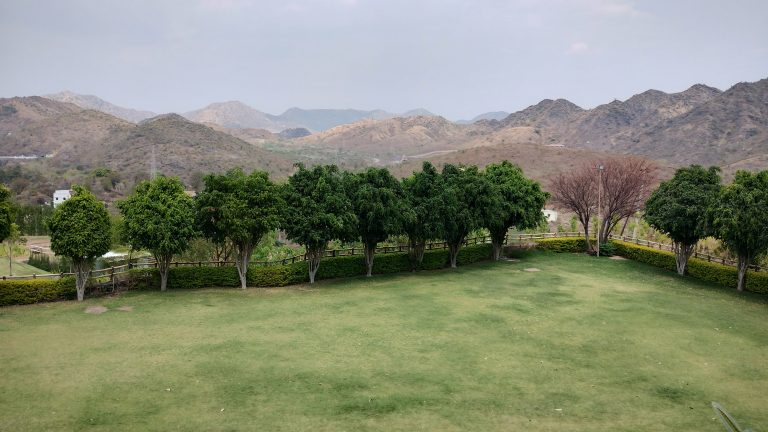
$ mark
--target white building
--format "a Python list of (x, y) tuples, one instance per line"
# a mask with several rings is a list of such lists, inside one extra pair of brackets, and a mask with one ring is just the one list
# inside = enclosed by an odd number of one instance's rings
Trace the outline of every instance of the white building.
[(556, 210), (550, 209), (543, 209), (542, 211), (548, 223), (549, 222), (557, 222), (558, 217), (558, 213)]
[(69, 190), (56, 190), (53, 195), (53, 204), (54, 208), (56, 207), (71, 197), (73, 191)]

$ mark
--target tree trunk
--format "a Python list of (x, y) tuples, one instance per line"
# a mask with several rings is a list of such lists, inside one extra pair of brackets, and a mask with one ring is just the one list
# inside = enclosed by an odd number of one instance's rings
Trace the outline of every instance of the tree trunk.
[(245, 242), (237, 245), (237, 254), (236, 265), (241, 285), (241, 289), (246, 289), (247, 285), (247, 276), (248, 264), (254, 248), (253, 244), (249, 242)]
[(88, 277), (88, 273), (90, 269), (89, 263), (85, 261), (77, 261), (73, 259), (73, 264), (76, 276), (76, 281), (77, 301), (84, 301), (84, 293)]
[(457, 242), (459, 243), (449, 243), (449, 247), (450, 263), (451, 268), (456, 268), (457, 266), (457, 258), (459, 251), (461, 243), (462, 242)]
[(686, 270), (688, 261), (695, 248), (695, 244), (687, 244), (679, 242), (674, 242), (673, 245), (674, 251), (676, 255), (676, 261), (677, 273), (680, 275), (684, 275)]
[(158, 264), (158, 269), (160, 276), (160, 288), (162, 292), (167, 291), (167, 284), (168, 276), (172, 255), (155, 255), (155, 258)]
[(584, 232), (587, 250), (588, 252), (592, 250), (592, 246), (590, 241), (589, 232), (589, 219), (587, 219), (586, 222), (583, 220), (581, 221), (584, 229)]
[(307, 249), (307, 255), (309, 267), (309, 273), (310, 283), (313, 284), (315, 280), (316, 273), (319, 268), (322, 255), (326, 247), (317, 248)]
[(624, 221), (620, 235), (621, 236), (623, 237), (625, 233), (626, 227), (627, 227), (630, 216), (627, 216)]
[(422, 262), (425, 248), (426, 240), (409, 237), (409, 257), (411, 264), (411, 270), (414, 272), (420, 267)]
[(738, 254), (738, 272), (737, 291), (744, 291), (746, 285), (747, 273), (747, 267), (750, 261), (750, 256), (747, 254)]
[(366, 264), (367, 272), (367, 277), (370, 277), (372, 275), (372, 271), (373, 265), (376, 246), (376, 243), (371, 244), (365, 241), (364, 246), (364, 252)]
[(501, 258), (504, 240), (506, 233), (507, 229), (506, 227), (502, 230), (490, 230), (491, 237), (492, 241), (493, 253), (493, 260), (497, 261)]

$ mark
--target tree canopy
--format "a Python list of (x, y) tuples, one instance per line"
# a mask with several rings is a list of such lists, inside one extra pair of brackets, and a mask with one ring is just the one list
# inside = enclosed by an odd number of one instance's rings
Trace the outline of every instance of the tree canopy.
[(477, 166), (458, 166), (446, 163), (441, 174), (441, 183), (440, 204), (437, 209), (442, 222), (442, 234), (449, 247), (450, 263), (452, 267), (456, 267), (457, 256), (460, 248), (469, 233), (476, 229), (481, 227), (483, 213), (492, 200), (492, 186), (481, 176)]
[(737, 288), (740, 292), (745, 288), (747, 267), (758, 254), (768, 250), (768, 171), (753, 173), (746, 171), (738, 171), (732, 183), (722, 189), (716, 200), (714, 205), (710, 207), (708, 215), (715, 236), (721, 240), (726, 247), (738, 255), (738, 281)]
[(711, 234), (706, 218), (707, 211), (717, 198), (721, 188), (720, 170), (716, 167), (711, 167), (707, 169), (697, 165), (678, 169), (673, 178), (662, 183), (650, 196), (645, 205), (645, 220), (653, 227), (669, 236), (675, 244), (675, 250), (677, 258), (677, 272), (684, 275), (688, 260), (697, 242), (701, 239)]
[(161, 279), (161, 290), (165, 291), (167, 285), (168, 269), (173, 255), (183, 252), (187, 247), (189, 242), (197, 233), (195, 222), (195, 208), (192, 198), (185, 193), (183, 185), (179, 179), (161, 176), (149, 181), (144, 181), (138, 185), (135, 192), (125, 200), (118, 202), (118, 206), (124, 217), (124, 235), (134, 249), (148, 249), (157, 261)]
[(204, 177), (205, 189), (195, 198), (198, 211), (198, 223), (204, 235), (218, 244), (223, 244), (227, 239), (231, 240), (237, 251), (237, 265), (242, 288), (246, 287), (247, 266), (254, 248), (266, 233), (278, 227), (280, 220), (280, 215), (283, 210), (283, 201), (278, 187), (270, 181), (266, 172), (254, 171), (247, 175), (239, 168), (222, 175), (212, 174)]
[(440, 214), (437, 210), (441, 204), (440, 174), (430, 162), (425, 161), (422, 166), (422, 170), (402, 180), (405, 204), (401, 215), (402, 231), (409, 237), (409, 254), (412, 270), (416, 270), (421, 264), (425, 247), (426, 241), (442, 237), (442, 222)]
[(319, 267), (320, 261), (329, 241), (336, 239), (343, 241), (353, 241), (356, 237), (356, 226), (357, 220), (342, 174), (335, 165), (316, 166), (308, 170), (301, 164), (297, 164), (298, 169), (289, 179), (283, 190), (286, 204), (285, 211), (282, 216), (281, 226), (286, 232), (288, 238), (306, 247), (309, 260), (309, 270), (310, 282), (313, 283), (315, 274)]
[(0, 184), (0, 242), (4, 241), (11, 233), (11, 225), (15, 219), (15, 215), (14, 206), (12, 200), (11, 191), (4, 185)]
[(81, 186), (73, 186), (73, 196), (57, 207), (48, 221), (48, 225), (51, 237), (51, 250), (57, 255), (64, 256), (71, 259), (76, 273), (76, 283), (78, 300), (82, 301), (84, 296), (85, 284), (94, 259), (109, 251), (111, 240), (110, 220), (109, 215), (103, 203), (99, 202), (93, 194)]

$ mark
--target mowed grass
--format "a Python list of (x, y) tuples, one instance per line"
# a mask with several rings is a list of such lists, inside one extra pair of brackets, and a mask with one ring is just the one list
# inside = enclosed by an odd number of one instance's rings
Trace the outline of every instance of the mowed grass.
[[(416, 430), (541, 431), (723, 431), (709, 404), (718, 400), (743, 424), (759, 430), (768, 429), (768, 305), (763, 298), (747, 294), (737, 295), (637, 263), (569, 254), (530, 253), (517, 262), (489, 263), (442, 271), (326, 282), (292, 289), (210, 290), (132, 293), (114, 298), (0, 309), (0, 430), (129, 430), (412, 431)], [(98, 304), (111, 309), (100, 315), (85, 314), (85, 308)], [(133, 306), (133, 312), (117, 311), (120, 306)]]
[[(14, 261), (12, 265), (13, 275), (15, 276), (39, 274), (48, 274), (49, 272), (32, 266), (23, 262)], [(7, 257), (2, 257), (4, 258), (0, 258), (0, 276), (6, 276), (10, 275), (11, 267)]]

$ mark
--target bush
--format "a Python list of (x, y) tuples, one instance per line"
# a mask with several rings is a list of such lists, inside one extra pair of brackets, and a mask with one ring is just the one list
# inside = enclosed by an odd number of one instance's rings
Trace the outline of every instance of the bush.
[(68, 300), (76, 298), (75, 282), (73, 277), (57, 279), (8, 280), (0, 282), (0, 306), (17, 305), (64, 300)]
[(612, 243), (614, 242), (605, 242), (607, 243), (602, 243), (600, 246), (600, 255), (603, 256), (608, 257), (612, 256), (616, 254), (616, 246)]
[(560, 253), (565, 252), (577, 253), (587, 251), (587, 246), (585, 238), (567, 237), (565, 238), (558, 238), (542, 239), (536, 240), (537, 247), (541, 249)]
[[(168, 289), (184, 289), (210, 287), (240, 287), (237, 271), (233, 266), (225, 267), (185, 267), (171, 268), (169, 272)], [(308, 282), (308, 265), (305, 261), (293, 264), (249, 267), (246, 284), (250, 287), (276, 287)], [(364, 256), (345, 256), (323, 259), (316, 276), (316, 280), (360, 276), (366, 273)], [(407, 253), (389, 253), (375, 256), (373, 274), (387, 274), (410, 271), (410, 263)], [(131, 269), (129, 278), (135, 289), (159, 289), (159, 279), (158, 269)], [(492, 246), (487, 244), (464, 247), (459, 251), (458, 264), (463, 265), (490, 259), (492, 252)], [(431, 270), (444, 268), (448, 263), (448, 250), (429, 250), (424, 253), (422, 269)]]
[[(695, 278), (730, 288), (736, 288), (738, 275), (737, 268), (693, 258), (688, 261), (687, 274)], [(634, 260), (672, 271), (676, 271), (676, 263), (674, 253), (620, 241), (614, 241), (616, 249), (616, 254)], [(748, 291), (768, 294), (768, 274), (761, 272), (748, 271), (746, 289)]]

